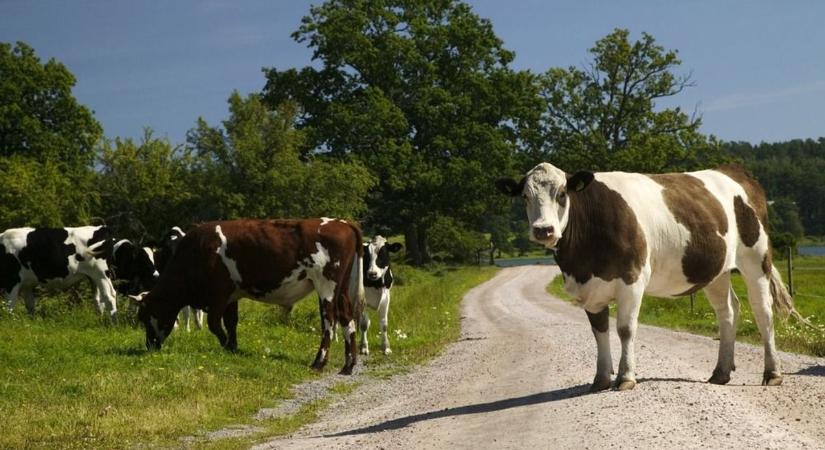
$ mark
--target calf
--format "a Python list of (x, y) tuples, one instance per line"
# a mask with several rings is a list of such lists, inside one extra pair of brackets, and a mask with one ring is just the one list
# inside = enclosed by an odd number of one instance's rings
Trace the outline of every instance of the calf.
[[(382, 342), (382, 349), (385, 355), (391, 353), (387, 332), (388, 324), (388, 311), (390, 300), (390, 292), (393, 282), (393, 276), (390, 267), (390, 254), (399, 251), (403, 244), (397, 243), (388, 244), (385, 238), (376, 235), (370, 243), (364, 243), (364, 284), (366, 300), (366, 304), (373, 309), (377, 309), (380, 322), (380, 334)], [(361, 341), (360, 348), (361, 354), (369, 355), (367, 332), (370, 325), (370, 321), (366, 311), (363, 310), (360, 320)]]
[(762, 188), (744, 169), (731, 165), (696, 172), (653, 175), (617, 172), (600, 173), (580, 172), (570, 175), (548, 163), (541, 163), (531, 170), (518, 182), (511, 179), (498, 180), (497, 185), (504, 193), (525, 198), (531, 239), (554, 251), (568, 292), (576, 297), (587, 313), (598, 348), (597, 367), (591, 392), (609, 388), (612, 368), (608, 331), (608, 303), (614, 299), (617, 304), (617, 329), (622, 349), (616, 381), (618, 390), (632, 389), (636, 383), (634, 345), (640, 304), (644, 293), (659, 296), (683, 296), (703, 288), (719, 321), (720, 344), (717, 364), (708, 382), (726, 384), (734, 367), (734, 341), (740, 303), (731, 289), (730, 272), (738, 267), (746, 283), (749, 300), (763, 340), (765, 357), (762, 385), (780, 385), (783, 379), (775, 346), (772, 305), (778, 312), (800, 317), (772, 262), (767, 228), (768, 224), (766, 199)]
[(110, 316), (114, 316), (117, 310), (115, 289), (108, 275), (110, 267), (107, 258), (111, 253), (112, 242), (108, 228), (100, 226), (86, 226), (82, 227), (52, 228), (19, 228), (9, 229), (0, 234), (0, 243), (2, 247), (0, 257), (0, 289), (6, 296), (9, 309), (13, 309), (18, 297), (23, 296), (28, 312), (33, 315), (35, 305), (34, 288), (39, 285), (57, 288), (65, 288), (85, 278), (92, 280), (95, 301), (98, 310), (102, 315), (108, 305)]
[(139, 320), (145, 325), (147, 349), (159, 349), (172, 330), (178, 313), (184, 305), (206, 310), (208, 327), (227, 350), (237, 350), (238, 299), (248, 297), (263, 302), (290, 307), (314, 289), (318, 293), (322, 331), (321, 342), (312, 367), (318, 371), (325, 365), (336, 319), (345, 329), (346, 361), (340, 373), (351, 374), (356, 361), (355, 320), (362, 311), (364, 299), (362, 272), (362, 236), (359, 228), (342, 220), (324, 218), (303, 220), (244, 220), (211, 222), (198, 226), (183, 237), (154, 289), (140, 299)]

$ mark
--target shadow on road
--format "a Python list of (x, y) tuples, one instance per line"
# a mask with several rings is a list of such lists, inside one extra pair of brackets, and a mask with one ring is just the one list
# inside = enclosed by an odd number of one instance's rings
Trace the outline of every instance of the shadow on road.
[(812, 376), (825, 377), (825, 366), (821, 365), (812, 365), (793, 373), (788, 373), (788, 375), (801, 375)]
[(330, 437), (365, 434), (390, 430), (400, 429), (415, 423), (447, 417), (490, 412), (543, 403), (547, 403), (577, 397), (588, 394), (589, 384), (580, 385), (548, 392), (539, 393), (515, 398), (505, 399), (496, 401), (434, 411), (398, 418), (374, 425), (357, 429), (345, 431), (324, 436)]

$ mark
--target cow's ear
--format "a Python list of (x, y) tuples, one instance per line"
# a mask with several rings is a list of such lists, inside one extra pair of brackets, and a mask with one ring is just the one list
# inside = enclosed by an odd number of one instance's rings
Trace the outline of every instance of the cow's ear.
[(400, 243), (392, 243), (387, 246), (389, 252), (393, 253), (397, 252), (402, 249), (403, 245)]
[(584, 171), (580, 171), (575, 174), (571, 176), (568, 176), (567, 183), (567, 187), (569, 191), (579, 192), (585, 189), (594, 179), (594, 175), (592, 172)]
[(523, 190), (526, 178), (522, 178), (521, 180), (517, 182), (511, 178), (501, 178), (496, 180), (495, 184), (499, 191), (507, 195), (512, 196), (516, 196), (521, 195)]

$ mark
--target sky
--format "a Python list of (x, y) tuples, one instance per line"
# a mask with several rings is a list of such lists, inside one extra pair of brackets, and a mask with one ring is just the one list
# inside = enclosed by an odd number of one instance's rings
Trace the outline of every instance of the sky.
[[(184, 142), (186, 133), (201, 116), (214, 126), (227, 117), (227, 98), (234, 89), (244, 94), (263, 89), (265, 79), (261, 68), (288, 69), (312, 64), (312, 50), (290, 38), (309, 8), (320, 0), (180, 0), (172, 1), (150, 0), (0, 0), (0, 42), (24, 41), (33, 47), (43, 62), (52, 57), (65, 64), (78, 80), (73, 95), (93, 111), (108, 137), (141, 137), (145, 126), (176, 144)], [(634, 40), (647, 31), (665, 48), (678, 50), (682, 64), (675, 73), (690, 74), (696, 85), (658, 105), (698, 113), (703, 118), (702, 132), (724, 139), (756, 143), (825, 136), (825, 2), (810, 0), (787, 2), (759, 0), (628, 1), (469, 0), (475, 12), (490, 21), (505, 47), (517, 53), (513, 68), (542, 72), (552, 67), (586, 66), (590, 60), (587, 50), (615, 28), (628, 28)]]

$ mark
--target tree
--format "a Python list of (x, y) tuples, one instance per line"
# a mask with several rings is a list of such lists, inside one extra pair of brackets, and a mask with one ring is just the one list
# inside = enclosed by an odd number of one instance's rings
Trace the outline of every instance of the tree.
[(364, 212), (367, 192), (375, 183), (374, 179), (364, 167), (357, 163), (345, 161), (329, 161), (308, 155), (301, 159), (300, 149), (304, 139), (304, 132), (295, 129), (294, 124), (298, 111), (294, 102), (284, 102), (270, 110), (255, 93), (244, 98), (235, 91), (229, 98), (230, 117), (224, 121), (222, 128), (209, 126), (203, 119), (199, 119), (196, 128), (190, 131), (187, 138), (190, 149), (195, 152), (196, 160), (194, 172), (200, 184), (196, 189), (200, 204), (195, 208), (204, 215), (204, 219), (252, 217), (293, 217), (330, 216), (353, 218)]
[(193, 209), (194, 193), (192, 189), (192, 174), (193, 158), (179, 147), (173, 147), (168, 140), (155, 138), (151, 129), (147, 128), (138, 144), (131, 139), (105, 140), (98, 151), (98, 183), (101, 199), (101, 208), (99, 213), (114, 230), (116, 235), (140, 240), (160, 238), (172, 226), (186, 226), (196, 218)]
[(508, 69), (514, 53), (504, 49), (490, 22), (475, 15), (467, 4), (452, 0), (409, 1), (405, 0), (331, 0), (313, 8), (292, 37), (312, 48), (320, 67), (268, 71), (264, 99), (271, 106), (291, 98), (303, 107), (298, 126), (308, 134), (303, 153), (324, 152), (327, 157), (357, 156), (378, 178), (378, 187), (369, 197), (370, 213), (366, 220), (370, 226), (405, 233), (407, 252), (415, 264), (428, 261), (430, 252), (429, 231), (439, 217), (451, 217), (454, 223), (480, 230), (485, 211), (504, 209), (504, 202), (493, 193), (493, 178), (510, 171), (513, 152), (518, 143), (519, 131), (531, 111), (538, 112), (533, 75)]
[(722, 161), (718, 142), (699, 133), (701, 118), (688, 116), (678, 108), (657, 110), (655, 101), (676, 95), (693, 85), (689, 75), (674, 75), (671, 71), (681, 63), (675, 50), (666, 50), (645, 32), (639, 41), (630, 42), (628, 29), (616, 29), (589, 49), (594, 61), (585, 70), (574, 67), (549, 69), (540, 79), (541, 95), (547, 107), (542, 119), (546, 143), (541, 156), (570, 171), (579, 169), (657, 172), (705, 167)]
[(0, 165), (5, 168), (2, 195), (6, 199), (19, 197), (19, 201), (4, 201), (0, 206), (0, 214), (4, 226), (25, 225), (75, 225), (89, 223), (98, 198), (93, 183), (94, 176), (92, 168), (96, 145), (102, 134), (102, 128), (87, 108), (79, 104), (72, 95), (75, 78), (64, 65), (52, 59), (42, 64), (32, 48), (19, 41), (14, 47), (7, 43), (0, 43)]

